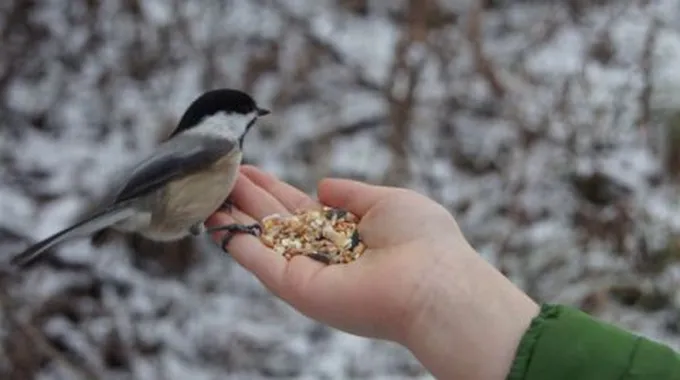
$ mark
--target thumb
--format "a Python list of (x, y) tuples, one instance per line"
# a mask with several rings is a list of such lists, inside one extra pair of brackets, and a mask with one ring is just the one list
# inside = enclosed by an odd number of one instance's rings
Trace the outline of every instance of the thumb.
[(346, 210), (361, 217), (372, 207), (378, 202), (394, 192), (399, 190), (395, 188), (372, 185), (352, 180), (344, 179), (327, 178), (319, 182), (317, 191), (320, 202), (325, 205)]

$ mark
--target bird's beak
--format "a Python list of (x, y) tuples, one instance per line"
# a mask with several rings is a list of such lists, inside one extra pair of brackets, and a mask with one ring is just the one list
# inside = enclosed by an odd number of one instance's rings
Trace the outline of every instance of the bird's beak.
[(271, 111), (266, 109), (260, 108), (258, 108), (257, 111), (257, 116), (260, 117), (267, 115), (271, 113)]

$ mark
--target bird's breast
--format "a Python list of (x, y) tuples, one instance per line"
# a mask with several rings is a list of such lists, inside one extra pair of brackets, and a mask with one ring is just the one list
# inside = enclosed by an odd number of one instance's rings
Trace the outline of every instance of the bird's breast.
[(190, 227), (205, 220), (218, 209), (230, 194), (235, 184), (242, 156), (241, 152), (235, 152), (218, 160), (208, 169), (172, 182), (167, 185), (162, 195), (160, 204), (154, 209), (149, 230), (146, 234), (158, 240), (173, 240), (187, 235)]

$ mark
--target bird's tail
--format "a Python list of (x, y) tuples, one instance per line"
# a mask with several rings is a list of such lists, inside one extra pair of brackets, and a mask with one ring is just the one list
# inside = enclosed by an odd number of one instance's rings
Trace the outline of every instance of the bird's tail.
[(24, 267), (31, 263), (42, 255), (46, 251), (53, 246), (67, 239), (76, 237), (85, 236), (110, 226), (127, 218), (133, 214), (134, 210), (130, 208), (126, 204), (114, 205), (74, 225), (51, 236), (31, 246), (24, 251), (14, 256), (10, 261), (13, 266)]

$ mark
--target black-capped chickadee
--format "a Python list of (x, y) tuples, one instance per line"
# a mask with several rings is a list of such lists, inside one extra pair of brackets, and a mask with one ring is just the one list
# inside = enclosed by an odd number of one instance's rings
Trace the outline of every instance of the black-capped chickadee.
[(222, 243), (223, 249), (234, 233), (259, 234), (259, 225), (243, 225), (235, 224), (207, 229), (204, 224), (205, 220), (224, 205), (229, 205), (228, 198), (236, 182), (242, 157), (243, 139), (259, 117), (266, 115), (271, 111), (259, 107), (253, 99), (245, 93), (234, 89), (218, 89), (206, 92), (193, 101), (185, 112), (173, 133), (147, 157), (125, 174), (112, 201), (102, 207), (90, 217), (33, 245), (10, 260), (12, 264), (22, 267), (32, 262), (54, 245), (69, 238), (86, 236), (106, 228), (110, 228), (127, 233), (137, 233), (153, 241), (174, 241), (190, 236), (223, 229), (228, 232)]

